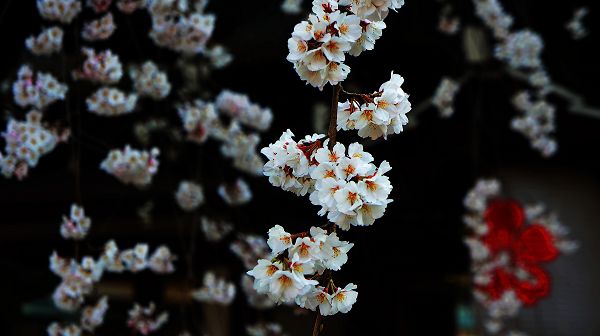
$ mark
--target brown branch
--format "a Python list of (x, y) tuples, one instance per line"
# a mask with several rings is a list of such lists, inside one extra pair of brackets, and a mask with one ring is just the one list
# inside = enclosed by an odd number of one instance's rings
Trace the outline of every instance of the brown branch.
[(330, 119), (328, 131), (329, 144), (329, 148), (332, 149), (336, 143), (337, 129), (337, 115), (339, 95), (341, 88), (341, 84), (336, 84), (338, 85), (333, 86), (333, 92), (330, 109)]
[(318, 310), (317, 313), (317, 314), (313, 328), (312, 335), (313, 336), (317, 336), (319, 335), (321, 330), (322, 330), (322, 316)]

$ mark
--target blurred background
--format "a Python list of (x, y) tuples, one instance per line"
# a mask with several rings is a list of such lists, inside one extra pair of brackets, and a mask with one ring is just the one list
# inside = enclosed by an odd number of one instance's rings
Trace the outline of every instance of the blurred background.
[[(547, 160), (531, 149), (526, 138), (510, 129), (510, 119), (517, 113), (509, 98), (527, 85), (508, 75), (504, 64), (484, 54), (479, 60), (468, 59), (465, 48), (492, 51), (491, 35), (474, 14), (471, 0), (442, 1), (409, 1), (399, 12), (390, 14), (376, 49), (346, 62), (353, 69), (344, 85), (354, 91), (371, 92), (389, 78), (390, 70), (402, 75), (413, 106), (408, 130), (383, 142), (362, 141), (378, 162), (386, 159), (392, 164), (393, 203), (373, 227), (353, 229), (341, 237), (356, 244), (337, 279), (358, 284), (359, 300), (350, 313), (325, 318), (324, 335), (478, 335), (477, 309), (469, 285), (469, 253), (463, 242), (463, 197), (479, 177), (497, 177), (503, 184), (503, 193), (526, 203), (544, 202), (572, 230), (571, 237), (581, 243), (579, 251), (547, 266), (553, 276), (552, 294), (533, 308), (524, 310), (514, 322), (518, 328), (533, 335), (600, 335), (600, 268), (596, 267), (600, 249), (600, 156), (600, 117), (570, 113), (568, 101), (551, 95), (549, 99), (557, 108), (558, 153)], [(225, 307), (193, 303), (182, 293), (189, 284), (200, 285), (204, 271), (215, 270), (238, 285), (245, 265), (228, 249), (236, 234), (211, 244), (192, 228), (203, 214), (232, 222), (236, 232), (264, 235), (276, 223), (294, 233), (325, 222), (308, 200), (271, 186), (266, 178), (243, 175), (219, 154), (219, 144), (211, 140), (202, 146), (174, 141), (167, 133), (152, 134), (152, 144), (161, 148), (161, 166), (150, 187), (142, 190), (127, 186), (98, 168), (109, 150), (128, 144), (143, 147), (133, 134), (134, 123), (159, 117), (181, 125), (173, 105), (182, 99), (173, 93), (167, 101), (140, 105), (136, 113), (116, 118), (103, 118), (85, 112), (84, 97), (93, 90), (85, 84), (72, 88), (68, 96), (82, 135), (45, 156), (24, 181), (0, 179), (0, 257), (1, 281), (0, 330), (2, 335), (42, 335), (50, 321), (71, 319), (53, 307), (50, 295), (60, 280), (48, 270), (48, 257), (55, 250), (64, 255), (72, 255), (73, 244), (61, 238), (58, 228), (80, 188), (83, 205), (92, 222), (90, 237), (80, 246), (83, 254), (97, 254), (106, 240), (115, 239), (121, 246), (132, 246), (137, 242), (168, 245), (178, 257), (176, 273), (162, 277), (150, 273), (106, 275), (93, 296), (109, 294), (111, 307), (98, 335), (129, 333), (125, 321), (132, 302), (153, 302), (171, 314), (169, 323), (155, 335), (177, 335), (186, 328), (193, 335), (244, 335), (245, 326), (262, 320), (279, 322), (288, 335), (309, 335), (315, 315), (284, 306), (259, 312), (248, 307), (240, 289), (232, 305)], [(279, 0), (235, 2), (213, 0), (206, 9), (218, 17), (212, 40), (225, 45), (234, 56), (233, 63), (200, 80), (201, 97), (215, 97), (223, 88), (245, 93), (254, 101), (273, 110), (274, 120), (270, 130), (262, 134), (260, 148), (274, 141), (289, 127), (298, 137), (324, 131), (327, 115), (314, 111), (331, 99), (331, 87), (320, 91), (303, 83), (287, 60), (287, 41), (295, 24), (311, 10), (308, 0), (303, 5), (305, 14), (293, 15), (282, 13)], [(545, 37), (543, 57), (552, 80), (584, 98), (587, 105), (600, 107), (597, 18), (600, 7), (591, 0), (560, 2), (503, 0), (507, 12), (514, 14), (516, 28), (528, 27)], [(78, 33), (66, 27), (64, 57), (36, 58), (24, 49), (24, 39), (48, 25), (39, 18), (34, 1), (0, 1), (0, 36), (3, 121), (26, 112), (14, 103), (10, 88), (20, 65), (27, 63), (61, 78), (65, 66), (72, 68), (81, 61)], [(176, 53), (155, 47), (147, 35), (151, 20), (143, 11), (129, 16), (113, 11), (118, 28), (109, 42), (94, 43), (96, 49), (110, 48), (126, 63), (140, 63), (149, 58), (165, 69), (177, 87)], [(461, 78), (469, 74), (455, 100), (455, 116), (443, 120), (428, 103), (442, 77)], [(183, 213), (172, 197), (180, 180), (195, 178), (205, 187), (206, 203), (194, 214)], [(217, 196), (217, 186), (241, 176), (247, 180), (255, 197), (249, 204), (231, 209)], [(590, 35), (575, 41), (564, 27), (576, 8), (586, 5), (591, 12), (585, 23)], [(463, 28), (455, 35), (442, 34), (437, 28), (441, 9), (450, 3)], [(47, 117), (60, 123), (65, 117), (63, 103), (52, 105)], [(481, 31), (483, 39), (470, 43), (464, 39), (466, 27)], [(341, 132), (338, 140), (348, 143), (360, 140), (354, 132)], [(149, 221), (139, 217), (137, 210), (152, 203)], [(192, 241), (196, 241), (192, 259), (185, 258)], [(94, 15), (83, 10), (82, 21)]]

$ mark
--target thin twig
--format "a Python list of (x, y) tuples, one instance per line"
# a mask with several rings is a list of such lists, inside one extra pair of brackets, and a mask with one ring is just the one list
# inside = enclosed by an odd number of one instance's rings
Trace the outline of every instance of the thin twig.
[(322, 316), (319, 311), (317, 311), (317, 315), (314, 324), (312, 334), (312, 336), (317, 336), (319, 335), (322, 328)]
[(338, 85), (333, 86), (333, 91), (330, 109), (330, 119), (328, 131), (329, 145), (330, 149), (332, 149), (336, 143), (337, 129), (337, 115), (339, 95), (341, 88), (341, 84), (336, 84)]

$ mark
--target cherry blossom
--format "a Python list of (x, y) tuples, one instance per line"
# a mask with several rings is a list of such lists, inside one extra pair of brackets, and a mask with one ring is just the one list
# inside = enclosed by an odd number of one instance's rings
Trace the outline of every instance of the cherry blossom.
[(442, 78), (442, 79), (436, 91), (432, 100), (432, 105), (438, 108), (441, 117), (446, 118), (451, 117), (454, 113), (454, 100), (456, 95), (460, 89), (460, 84), (457, 82), (449, 78)]
[(112, 13), (110, 12), (96, 20), (94, 20), (84, 24), (81, 34), (82, 38), (87, 41), (94, 41), (105, 40), (111, 37), (116, 29)]
[(182, 181), (179, 185), (178, 189), (175, 195), (176, 200), (181, 209), (188, 211), (192, 211), (196, 209), (204, 203), (204, 195), (202, 187), (200, 185), (190, 181)]
[(38, 10), (42, 18), (52, 21), (59, 21), (66, 24), (70, 23), (82, 10), (80, 0), (36, 0)]
[(206, 240), (212, 242), (217, 242), (221, 240), (226, 236), (233, 231), (233, 226), (230, 222), (213, 220), (203, 216), (201, 219), (201, 227), (204, 234)]
[(234, 284), (217, 277), (214, 273), (208, 272), (204, 274), (203, 285), (201, 288), (194, 290), (191, 294), (194, 299), (200, 302), (209, 303), (217, 303), (223, 305), (228, 305), (232, 303), (236, 293), (236, 289)]
[(153, 148), (150, 152), (133, 149), (127, 145), (123, 150), (115, 149), (110, 151), (106, 159), (101, 164), (101, 169), (114, 176), (122, 182), (126, 184), (132, 184), (138, 187), (143, 187), (150, 184), (158, 169), (158, 161), (159, 149)]
[(56, 322), (55, 322), (48, 326), (47, 331), (47, 335), (50, 336), (80, 336), (82, 333), (81, 328), (78, 326), (73, 324), (65, 326), (63, 326)]
[(243, 179), (239, 178), (234, 183), (230, 184), (221, 184), (218, 189), (218, 193), (221, 197), (228, 205), (233, 206), (237, 206), (245, 204), (249, 202), (252, 198), (252, 193), (249, 186)]
[(113, 54), (111, 50), (106, 50), (99, 53), (90, 48), (82, 48), (82, 52), (86, 58), (80, 70), (73, 71), (73, 78), (79, 80), (88, 80), (96, 83), (105, 84), (114, 84), (120, 81), (123, 74), (121, 65), (118, 55)]
[(171, 85), (168, 80), (166, 73), (159, 70), (156, 64), (150, 61), (146, 61), (141, 67), (130, 67), (129, 74), (133, 81), (136, 92), (141, 96), (147, 96), (153, 99), (158, 100), (165, 98), (169, 93), (171, 89)]
[(64, 32), (60, 27), (54, 26), (45, 29), (39, 34), (36, 36), (32, 36), (26, 39), (25, 44), (28, 49), (35, 55), (48, 55), (60, 52), (62, 49)]
[(38, 109), (42, 110), (57, 101), (64, 100), (68, 90), (67, 86), (57, 81), (51, 74), (41, 72), (35, 73), (29, 66), (25, 65), (19, 69), (17, 81), (14, 82), (12, 88), (15, 101), (19, 106), (23, 107), (32, 106)]
[(143, 335), (147, 335), (160, 329), (168, 320), (169, 316), (167, 312), (163, 312), (159, 314), (156, 310), (155, 304), (152, 301), (146, 308), (136, 303), (132, 309), (128, 311), (129, 318), (127, 323), (128, 327)]
[(91, 222), (90, 218), (85, 216), (83, 207), (78, 206), (76, 203), (71, 206), (70, 217), (63, 216), (63, 221), (60, 228), (60, 232), (62, 237), (66, 239), (80, 240), (84, 239), (87, 235), (91, 226)]
[(582, 7), (575, 10), (571, 19), (565, 26), (567, 30), (571, 33), (573, 39), (579, 40), (587, 36), (588, 32), (583, 22), (582, 22), (585, 17), (590, 13), (587, 7)]
[(82, 329), (87, 331), (92, 332), (98, 327), (103, 324), (105, 315), (108, 308), (108, 300), (105, 295), (98, 300), (96, 304), (92, 306), (88, 306), (83, 308), (80, 321)]

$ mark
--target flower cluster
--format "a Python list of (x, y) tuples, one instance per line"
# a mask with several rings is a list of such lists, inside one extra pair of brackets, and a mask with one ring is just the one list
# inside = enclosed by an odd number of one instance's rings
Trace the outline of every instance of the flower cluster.
[(441, 117), (446, 118), (451, 117), (454, 113), (454, 99), (460, 88), (460, 84), (457, 82), (449, 78), (443, 78), (440, 83), (436, 91), (432, 100), (432, 105), (438, 108)]
[(111, 117), (131, 113), (133, 112), (136, 106), (138, 97), (136, 94), (124, 94), (120, 89), (105, 87), (101, 87), (89, 97), (86, 100), (88, 111), (98, 115)]
[(262, 310), (267, 309), (274, 307), (277, 303), (271, 299), (268, 295), (264, 294), (258, 294), (254, 288), (254, 281), (252, 277), (248, 275), (244, 274), (241, 279), (241, 286), (242, 290), (245, 294), (247, 299), (247, 303), (252, 307), (256, 309)]
[(80, 322), (82, 329), (92, 333), (98, 327), (103, 324), (105, 315), (108, 308), (108, 300), (106, 296), (102, 296), (95, 305), (91, 306), (84, 307), (82, 311)]
[(543, 41), (539, 34), (536, 33), (529, 30), (522, 30), (510, 34), (503, 40), (500, 43), (495, 50), (495, 55), (497, 58), (506, 62), (512, 67), (517, 68), (538, 68), (542, 66), (541, 55), (544, 45)]
[(87, 256), (82, 259), (80, 263), (60, 257), (54, 252), (50, 258), (50, 270), (62, 280), (58, 287), (56, 288), (52, 297), (56, 307), (66, 311), (75, 311), (83, 304), (85, 296), (91, 293), (94, 284), (100, 280), (104, 270), (103, 264), (95, 261), (92, 257)]
[(223, 90), (217, 97), (215, 101), (215, 105), (218, 110), (246, 125), (256, 128), (257, 130), (264, 131), (270, 127), (273, 117), (272, 111), (268, 108), (263, 108), (256, 104), (252, 103), (247, 95), (234, 92), (227, 90)]
[(214, 68), (219, 69), (223, 68), (230, 64), (233, 60), (233, 55), (229, 53), (225, 47), (221, 45), (214, 45), (205, 51), (205, 56), (209, 58), (211, 64)]
[(233, 120), (227, 129), (220, 123), (215, 123), (210, 135), (216, 139), (222, 141), (221, 152), (224, 157), (233, 158), (233, 166), (249, 174), (258, 176), (262, 175), (262, 168), (265, 162), (257, 153), (257, 146), (260, 141), (260, 136), (255, 133), (248, 134), (244, 132), (238, 122)]
[(155, 63), (147, 61), (140, 67), (131, 67), (129, 73), (129, 74), (133, 81), (136, 92), (141, 96), (147, 96), (153, 99), (158, 100), (165, 98), (169, 93), (171, 89), (171, 85), (168, 80), (166, 73), (159, 70)]
[(300, 195), (310, 194), (310, 199), (313, 204), (321, 206), (320, 215), (328, 214), (328, 219), (347, 231), (351, 225), (365, 226), (373, 224), (376, 219), (382, 217), (387, 205), (391, 200), (387, 198), (391, 192), (392, 187), (386, 174), (391, 168), (388, 162), (384, 160), (378, 168), (372, 163), (373, 157), (368, 153), (363, 151), (362, 145), (354, 143), (349, 146), (346, 154), (345, 145), (338, 143), (331, 149), (327, 148), (328, 140), (320, 142), (324, 136), (314, 135), (297, 143), (292, 139), (293, 135), (288, 129), (278, 141), (261, 151), (269, 161), (265, 164), (264, 173), (273, 185)]
[(396, 10), (404, 4), (404, 0), (370, 1), (328, 0), (313, 0), (312, 12), (307, 21), (303, 21), (295, 26), (291, 37), (288, 41), (289, 52), (287, 59), (294, 64), (294, 67), (301, 79), (305, 80), (313, 86), (322, 88), (328, 83), (334, 85), (346, 79), (351, 67), (344, 64), (346, 53), (357, 57), (363, 50), (373, 50), (375, 41), (380, 37), (385, 26), (383, 19), (387, 14), (388, 9)]
[(84, 24), (81, 34), (82, 38), (87, 41), (91, 41), (105, 40), (111, 37), (116, 29), (112, 13), (110, 12), (98, 19)]
[(411, 104), (408, 99), (409, 96), (402, 90), (401, 86), (405, 80), (400, 76), (392, 73), (390, 80), (382, 84), (379, 91), (369, 94), (352, 94), (347, 102), (338, 103), (337, 122), (337, 130), (358, 130), (358, 135), (364, 138), (376, 139), (380, 137), (387, 139), (387, 135), (392, 134), (400, 134), (403, 130), (403, 126), (408, 123), (408, 119), (406, 115), (411, 109)]
[(570, 32), (574, 40), (579, 40), (587, 36), (588, 32), (585, 26), (582, 21), (589, 13), (588, 7), (582, 7), (575, 10), (572, 18), (566, 25), (566, 29)]
[(494, 36), (501, 39), (507, 36), (513, 23), (513, 17), (505, 12), (499, 0), (472, 0), (476, 8), (476, 15), (482, 19), (487, 26), (491, 28), (494, 33)]
[(184, 129), (187, 131), (187, 139), (199, 144), (205, 142), (214, 126), (218, 121), (218, 116), (212, 103), (207, 103), (201, 100), (196, 100), (192, 103), (187, 102), (177, 107), (178, 113), (182, 120)]
[(110, 151), (106, 159), (101, 164), (101, 169), (114, 176), (122, 182), (126, 184), (132, 184), (138, 187), (143, 187), (148, 185), (152, 182), (152, 178), (156, 173), (159, 165), (158, 158), (159, 152), (158, 148), (153, 148), (150, 152), (133, 149), (127, 145), (123, 150), (115, 149)]
[(2, 135), (5, 141), (5, 155), (0, 154), (0, 170), (5, 177), (9, 178), (14, 175), (19, 179), (24, 178), (28, 173), (29, 167), (35, 167), (39, 161), (40, 157), (52, 151), (59, 142), (64, 141), (68, 138), (68, 134), (58, 134), (56, 131), (45, 128), (41, 123), (41, 113), (36, 111), (31, 111), (26, 116), (26, 121), (18, 121), (14, 119), (9, 120), (6, 130)]
[(214, 29), (215, 21), (215, 16), (210, 14), (203, 13), (203, 8), (195, 8), (191, 11), (188, 11), (187, 1), (178, 1), (176, 6), (172, 0), (158, 0), (149, 3), (148, 10), (152, 18), (152, 28), (149, 35), (158, 46), (168, 48), (175, 51), (188, 54), (200, 53), (204, 51), (207, 43), (211, 37)]
[(146, 308), (136, 303), (132, 309), (128, 311), (129, 318), (127, 322), (128, 327), (143, 335), (147, 335), (160, 329), (168, 320), (169, 316), (167, 312), (163, 312), (159, 314), (156, 310), (155, 304), (152, 301)]
[(204, 234), (206, 240), (212, 242), (216, 242), (221, 240), (228, 234), (233, 231), (233, 226), (230, 222), (213, 220), (203, 216), (201, 219), (201, 228)]
[(49, 54), (60, 52), (62, 48), (64, 31), (61, 28), (56, 26), (45, 29), (38, 35), (27, 38), (25, 42), (26, 48), (30, 50), (34, 55), (51, 55)]
[(82, 332), (80, 327), (76, 325), (73, 325), (63, 326), (56, 322), (55, 322), (48, 326), (48, 327), (46, 331), (48, 336), (80, 336)]
[[(312, 227), (309, 232), (294, 238), (280, 226), (277, 225), (269, 230), (268, 244), (274, 257), (270, 260), (266, 259), (260, 259), (255, 267), (247, 273), (255, 278), (254, 287), (258, 293), (266, 294), (275, 302), (290, 302), (295, 301), (300, 307), (314, 310), (318, 308), (321, 315), (332, 315), (339, 312), (347, 313), (355, 302), (358, 294), (353, 290), (357, 287), (351, 283), (344, 288), (335, 287), (331, 278), (325, 279), (325, 270), (339, 270), (348, 259), (347, 254), (354, 244), (339, 240), (336, 232), (330, 233), (320, 228)], [(319, 286), (319, 281), (314, 279), (324, 279), (325, 287)]]
[(117, 55), (113, 54), (110, 50), (106, 50), (97, 54), (92, 48), (82, 48), (82, 52), (86, 57), (81, 70), (77, 70), (73, 71), (73, 77), (76, 79), (83, 79), (102, 84), (114, 84), (120, 81), (123, 74), (122, 70), (122, 66)]
[(51, 104), (59, 100), (64, 100), (68, 89), (66, 85), (59, 83), (51, 74), (40, 72), (34, 73), (34, 71), (25, 64), (18, 70), (18, 78), (13, 84), (12, 88), (15, 101), (19, 106), (23, 107), (32, 106), (38, 109), (43, 110)]
[(263, 237), (256, 235), (248, 235), (240, 234), (237, 240), (231, 243), (230, 248), (233, 253), (241, 259), (246, 269), (249, 269), (255, 267), (258, 259), (268, 258), (269, 254), (269, 249), (266, 241)]
[(120, 273), (126, 270), (135, 273), (148, 269), (155, 273), (162, 274), (172, 273), (175, 269), (173, 263), (177, 259), (166, 246), (159, 246), (148, 259), (149, 247), (147, 244), (138, 244), (133, 248), (120, 251), (115, 242), (111, 240), (105, 244), (103, 253), (100, 257), (100, 261), (105, 269), (110, 272)]
[(555, 122), (555, 107), (543, 99), (542, 100), (532, 101), (531, 97), (528, 92), (524, 91), (516, 95), (513, 99), (513, 105), (523, 114), (512, 119), (511, 127), (516, 131), (526, 136), (530, 141), (532, 147), (540, 152), (543, 156), (547, 157), (552, 156), (556, 152), (558, 145), (556, 141), (551, 135), (556, 129)]
[(55, 21), (59, 21), (63, 23), (69, 23), (80, 13), (82, 9), (80, 0), (37, 0), (37, 7), (40, 14), (43, 18), (48, 20)]
[(238, 178), (234, 183), (226, 184), (221, 184), (218, 188), (218, 193), (221, 197), (227, 204), (231, 206), (235, 206), (242, 205), (247, 203), (251, 200), (253, 195), (251, 190), (248, 184), (242, 179)]
[(191, 294), (194, 299), (200, 302), (207, 303), (217, 303), (223, 305), (228, 305), (232, 303), (236, 293), (236, 288), (234, 284), (218, 277), (212, 272), (208, 272), (204, 274), (203, 285), (201, 288), (194, 290)]
[(542, 265), (554, 260), (562, 253), (568, 253), (577, 249), (577, 243), (567, 240), (568, 229), (559, 222), (554, 214), (548, 214), (542, 205), (523, 206), (515, 200), (500, 198), (500, 183), (496, 180), (480, 180), (466, 196), (464, 203), (469, 212), (463, 220), (473, 233), (464, 240), (471, 253), (473, 280), (475, 284), (475, 297), (486, 309), (489, 320), (486, 326), (490, 332), (498, 332), (502, 327), (502, 319), (516, 315), (522, 306), (527, 307), (533, 305), (549, 294), (551, 277)]
[(192, 211), (196, 209), (204, 203), (204, 195), (202, 186), (193, 182), (189, 181), (182, 181), (179, 185), (178, 189), (175, 195), (176, 200), (181, 209), (188, 211)]
[(85, 216), (84, 209), (80, 206), (76, 204), (71, 205), (70, 217), (63, 216), (63, 220), (60, 229), (61, 236), (66, 239), (80, 240), (84, 239), (87, 235), (91, 227), (91, 222), (90, 218)]

